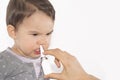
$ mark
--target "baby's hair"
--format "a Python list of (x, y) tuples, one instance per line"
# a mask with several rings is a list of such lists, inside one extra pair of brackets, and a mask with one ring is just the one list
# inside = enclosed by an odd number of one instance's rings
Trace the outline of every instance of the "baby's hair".
[(48, 1), (50, 0), (10, 0), (7, 7), (6, 22), (7, 25), (13, 25), (16, 29), (18, 25), (21, 24), (25, 17), (29, 17), (34, 13), (37, 11), (42, 11), (43, 12), (50, 17), (51, 17), (52, 20), (55, 20), (55, 12), (54, 8), (50, 2)]

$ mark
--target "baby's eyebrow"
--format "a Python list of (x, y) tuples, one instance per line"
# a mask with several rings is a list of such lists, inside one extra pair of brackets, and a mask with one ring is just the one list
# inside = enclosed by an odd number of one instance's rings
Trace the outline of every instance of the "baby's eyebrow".
[(29, 31), (29, 33), (39, 33), (36, 31)]
[[(29, 31), (29, 33), (34, 33), (43, 34), (38, 32), (38, 31)], [(52, 33), (53, 31), (52, 29), (51, 31), (45, 34), (46, 35), (48, 35)]]

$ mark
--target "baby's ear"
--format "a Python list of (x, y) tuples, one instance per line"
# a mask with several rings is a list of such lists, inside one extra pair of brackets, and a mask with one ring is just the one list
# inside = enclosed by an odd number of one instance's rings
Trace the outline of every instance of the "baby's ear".
[(11, 38), (15, 39), (16, 35), (15, 27), (11, 25), (8, 25), (7, 28), (8, 33)]

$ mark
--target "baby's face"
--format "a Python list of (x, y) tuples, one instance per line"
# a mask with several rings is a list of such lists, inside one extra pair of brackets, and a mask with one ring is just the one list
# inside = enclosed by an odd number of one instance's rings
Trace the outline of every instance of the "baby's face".
[(13, 48), (13, 51), (17, 52), (16, 53), (21, 55), (24, 56), (32, 58), (36, 58), (40, 56), (40, 53), (39, 46), (42, 45), (44, 49), (48, 49), (50, 42), (51, 35), (53, 31), (54, 21), (48, 16), (42, 12), (37, 12), (33, 14), (29, 17), (24, 19), (22, 23), (18, 26), (18, 30), (16, 31), (15, 32), (15, 39), (14, 37), (15, 44)]

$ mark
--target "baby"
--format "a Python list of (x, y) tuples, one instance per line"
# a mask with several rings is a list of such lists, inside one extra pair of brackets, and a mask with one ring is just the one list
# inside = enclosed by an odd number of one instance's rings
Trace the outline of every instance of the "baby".
[(46, 50), (48, 49), (50, 42), (51, 35), (53, 31), (54, 22), (55, 18), (55, 11), (53, 7), (49, 1), (47, 0), (10, 0), (7, 9), (7, 13), (6, 20), (8, 33), (10, 37), (14, 40), (14, 43), (13, 47), (7, 49), (1, 53), (0, 54), (0, 80), (38, 80), (36, 79), (44, 80), (44, 73), (40, 64), (39, 59), (41, 53), (40, 52), (40, 47), (39, 47), (41, 44), (45, 51)]

